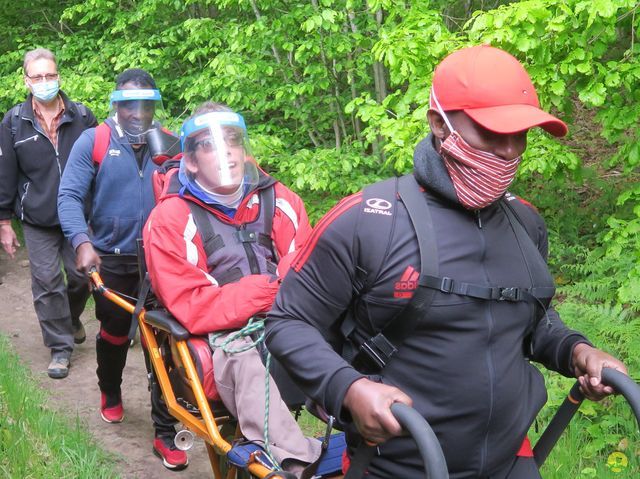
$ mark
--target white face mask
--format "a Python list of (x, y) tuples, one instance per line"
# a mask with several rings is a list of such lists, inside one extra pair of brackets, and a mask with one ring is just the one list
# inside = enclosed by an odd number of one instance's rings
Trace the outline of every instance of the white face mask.
[(59, 91), (59, 80), (52, 80), (48, 81), (30, 84), (31, 89), (34, 97), (46, 103), (56, 97)]

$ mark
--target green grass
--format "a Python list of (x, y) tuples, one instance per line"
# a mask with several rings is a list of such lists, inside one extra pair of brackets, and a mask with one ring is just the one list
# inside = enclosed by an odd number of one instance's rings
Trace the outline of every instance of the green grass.
[[(555, 447), (541, 470), (542, 476), (547, 479), (584, 478), (613, 479), (630, 479), (640, 477), (640, 463), (638, 459), (638, 444), (637, 423), (634, 428), (635, 419), (631, 420), (627, 415), (622, 415), (621, 420), (621, 426), (612, 434), (621, 434), (626, 438), (624, 450), (619, 450), (622, 439), (617, 444), (613, 444), (596, 453), (592, 453), (594, 439), (589, 436), (589, 421), (581, 417), (576, 417)], [(627, 465), (616, 470), (614, 462), (610, 468), (608, 461), (610, 455), (621, 453), (626, 457)]]
[(114, 459), (95, 445), (86, 430), (86, 426), (77, 417), (75, 421), (54, 412), (47, 403), (48, 397), (36, 384), (28, 369), (21, 364), (17, 355), (12, 350), (6, 337), (0, 335), (0, 362), (3, 366), (0, 370), (0, 477), (21, 479), (42, 478), (98, 478), (110, 478), (119, 477), (113, 469)]
[(297, 419), (297, 422), (305, 435), (309, 437), (314, 437), (319, 438), (324, 436), (326, 432), (326, 424), (311, 414), (304, 408)]

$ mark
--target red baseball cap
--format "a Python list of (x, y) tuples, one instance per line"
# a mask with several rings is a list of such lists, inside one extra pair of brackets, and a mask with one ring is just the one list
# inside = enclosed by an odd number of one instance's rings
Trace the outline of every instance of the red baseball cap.
[(443, 111), (462, 110), (476, 122), (491, 131), (504, 134), (520, 132), (538, 126), (557, 137), (565, 136), (568, 130), (565, 123), (541, 109), (535, 89), (525, 69), (516, 58), (505, 51), (486, 45), (460, 49), (447, 56), (436, 68), (433, 78), (430, 107), (435, 109), (434, 94)]

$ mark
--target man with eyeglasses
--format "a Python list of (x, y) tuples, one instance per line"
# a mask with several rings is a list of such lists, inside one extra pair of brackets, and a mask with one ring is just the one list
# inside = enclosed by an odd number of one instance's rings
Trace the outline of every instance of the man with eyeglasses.
[(59, 379), (67, 376), (74, 344), (85, 342), (86, 336), (80, 317), (89, 294), (84, 276), (75, 270), (75, 254), (63, 235), (60, 227), (56, 206), (56, 198), (60, 179), (73, 144), (83, 131), (96, 125), (96, 118), (84, 104), (71, 101), (61, 89), (55, 55), (47, 49), (39, 48), (25, 53), (23, 66), (25, 85), (29, 91), (26, 101), (15, 106), (4, 116), (0, 130), (0, 241), (4, 250), (12, 259), (20, 245), (11, 223), (13, 215), (21, 221), (31, 270), (34, 307), (40, 324), (44, 345), (51, 351), (51, 359), (47, 371), (50, 378)]
[[(161, 112), (161, 95), (152, 76), (146, 70), (131, 68), (120, 73), (116, 79), (116, 88), (110, 95), (111, 113), (104, 123), (83, 133), (73, 147), (58, 193), (58, 208), (62, 228), (76, 253), (76, 268), (86, 274), (94, 268), (99, 271), (106, 286), (130, 297), (137, 297), (139, 292), (139, 273), (137, 257), (137, 239), (142, 236), (142, 227), (155, 203), (152, 184), (153, 173), (158, 167), (153, 161), (149, 139), (150, 132), (159, 126), (157, 120)], [(95, 313), (100, 325), (96, 341), (97, 377), (101, 395), (100, 416), (107, 423), (120, 423), (125, 419), (121, 388), (122, 378), (129, 347), (129, 333), (132, 315), (99, 294), (94, 293)], [(155, 432), (153, 450), (167, 469), (180, 470), (188, 466), (187, 454), (174, 446), (175, 420), (169, 414), (154, 377), (150, 373), (151, 403), (151, 414)], [(97, 154), (97, 147), (104, 138), (109, 146)], [(86, 218), (83, 206), (87, 201), (92, 202)], [(105, 127), (108, 134), (102, 137)]]

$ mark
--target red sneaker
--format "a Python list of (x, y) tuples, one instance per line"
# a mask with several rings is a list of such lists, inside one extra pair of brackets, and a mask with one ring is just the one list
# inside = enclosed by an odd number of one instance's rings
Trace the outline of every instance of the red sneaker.
[(108, 423), (119, 423), (123, 421), (124, 417), (124, 413), (123, 406), (120, 394), (114, 395), (108, 395), (101, 391), (101, 416), (104, 421)]
[(153, 444), (153, 451), (155, 455), (162, 459), (164, 467), (176, 471), (184, 469), (188, 466), (188, 458), (186, 453), (176, 448), (172, 437), (164, 437), (155, 437)]

